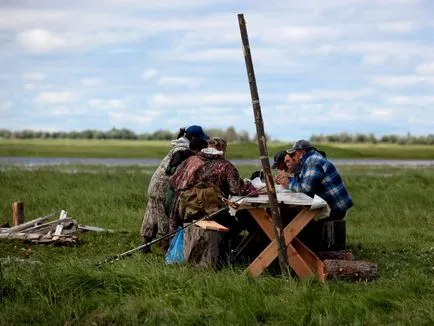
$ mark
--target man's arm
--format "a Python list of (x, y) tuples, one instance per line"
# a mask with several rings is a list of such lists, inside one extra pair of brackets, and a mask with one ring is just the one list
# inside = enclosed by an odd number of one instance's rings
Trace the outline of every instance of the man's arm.
[(289, 178), (288, 188), (294, 192), (302, 192), (308, 194), (314, 194), (319, 185), (321, 184), (323, 177), (324, 172), (320, 164), (316, 161), (311, 161), (313, 162), (305, 163), (307, 164), (306, 168), (302, 168), (302, 170), (298, 178)]

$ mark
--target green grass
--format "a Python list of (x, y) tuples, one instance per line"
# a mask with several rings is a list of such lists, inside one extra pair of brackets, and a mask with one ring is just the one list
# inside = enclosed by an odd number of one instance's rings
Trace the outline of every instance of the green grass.
[[(434, 168), (414, 169), (383, 167), (344, 167), (340, 169), (356, 204), (347, 218), (348, 244), (357, 258), (378, 262), (380, 278), (372, 283), (349, 283), (333, 281), (321, 285), (312, 280), (302, 282), (282, 279), (265, 275), (255, 279), (243, 276), (241, 267), (227, 268), (218, 272), (185, 266), (166, 266), (160, 254), (147, 255), (139, 254), (100, 269), (93, 267), (98, 261), (137, 246), (141, 243), (138, 231), (146, 202), (146, 189), (153, 169), (140, 167), (79, 167), (63, 166), (31, 170), (9, 167), (0, 168), (1, 199), (0, 204), (0, 223), (10, 221), (12, 201), (24, 201), (26, 220), (64, 209), (81, 223), (130, 232), (126, 233), (85, 234), (81, 236), (82, 244), (78, 247), (57, 247), (27, 244), (20, 241), (0, 241), (0, 325), (261, 325), (428, 325), (434, 323), (434, 229), (433, 216)], [(250, 167), (241, 167), (240, 170), (245, 177), (252, 172)]]
[[(0, 156), (56, 157), (83, 157), (106, 158), (160, 158), (164, 157), (169, 149), (170, 145), (170, 141), (140, 141), (96, 140), (18, 140), (0, 139)], [(399, 145), (389, 144), (385, 145), (381, 144), (377, 145), (341, 144), (322, 144), (317, 147), (323, 150), (332, 158), (373, 158), (396, 159), (434, 159), (434, 146), (422, 145)], [(258, 148), (256, 143), (233, 143), (228, 146), (227, 158), (234, 159), (257, 158), (259, 154)], [(279, 150), (283, 150), (288, 148), (290, 144), (273, 142), (268, 144), (268, 150), (271, 157)]]

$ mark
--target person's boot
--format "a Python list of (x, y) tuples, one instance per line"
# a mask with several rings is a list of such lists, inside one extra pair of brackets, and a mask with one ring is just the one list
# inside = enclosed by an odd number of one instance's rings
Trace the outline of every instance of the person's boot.
[[(149, 246), (151, 245), (147, 246), (143, 248), (142, 247), (142, 252), (145, 253), (151, 253), (151, 246)], [(153, 240), (152, 239), (151, 237), (144, 236), (143, 239), (143, 244), (145, 244)]]

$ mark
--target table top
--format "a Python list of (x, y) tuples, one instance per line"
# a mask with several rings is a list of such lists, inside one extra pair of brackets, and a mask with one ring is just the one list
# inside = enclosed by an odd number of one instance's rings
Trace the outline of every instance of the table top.
[[(280, 193), (276, 193), (278, 203), (287, 205), (292, 206), (300, 206), (307, 207), (311, 210), (322, 208), (320, 212), (314, 219), (316, 220), (328, 217), (330, 214), (330, 208), (326, 201), (320, 197), (316, 195), (312, 198), (304, 193), (299, 193), (284, 192)], [(269, 203), (268, 195), (260, 195), (255, 197), (233, 196), (230, 198), (230, 202), (235, 203), (239, 207), (236, 209), (230, 206), (230, 211), (231, 215), (235, 215), (236, 210), (241, 209), (245, 209), (261, 207), (267, 208)]]

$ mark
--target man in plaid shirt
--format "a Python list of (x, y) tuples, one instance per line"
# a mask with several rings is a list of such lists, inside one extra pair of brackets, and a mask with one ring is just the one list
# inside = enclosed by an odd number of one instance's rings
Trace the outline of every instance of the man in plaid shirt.
[(329, 205), (331, 209), (330, 220), (337, 220), (345, 218), (347, 210), (354, 205), (347, 191), (340, 175), (335, 166), (325, 158), (325, 153), (317, 151), (308, 140), (298, 140), (291, 148), (287, 150), (287, 154), (285, 157), (285, 162), (289, 170), (295, 166), (294, 177), (289, 177), (286, 188), (295, 192), (303, 192), (312, 197), (316, 194), (325, 200)]

